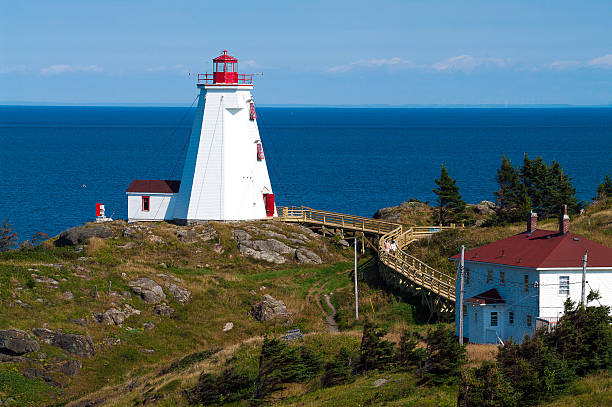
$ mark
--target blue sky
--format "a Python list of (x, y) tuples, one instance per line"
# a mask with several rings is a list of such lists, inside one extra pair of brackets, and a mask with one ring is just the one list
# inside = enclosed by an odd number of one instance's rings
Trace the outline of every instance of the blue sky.
[(468, 1), (358, 1), (153, 1), (23, 1), (2, 2), (0, 9), (0, 103), (119, 104), (190, 104), (197, 91), (190, 73), (211, 71), (211, 59), (225, 49), (240, 59), (240, 72), (264, 72), (256, 81), (255, 94), (258, 104), (368, 105), (373, 104), (566, 104), (585, 105), (612, 104), (612, 3), (608, 0), (583, 1)]

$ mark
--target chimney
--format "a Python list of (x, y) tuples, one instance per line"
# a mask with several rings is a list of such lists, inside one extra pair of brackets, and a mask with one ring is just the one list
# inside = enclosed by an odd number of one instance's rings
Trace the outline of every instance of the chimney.
[(565, 234), (569, 232), (570, 228), (570, 219), (567, 213), (567, 205), (562, 205), (561, 214), (560, 212), (559, 219), (559, 234)]
[(537, 226), (538, 215), (532, 211), (531, 211), (528, 218), (527, 223), (527, 233), (531, 233), (536, 230)]

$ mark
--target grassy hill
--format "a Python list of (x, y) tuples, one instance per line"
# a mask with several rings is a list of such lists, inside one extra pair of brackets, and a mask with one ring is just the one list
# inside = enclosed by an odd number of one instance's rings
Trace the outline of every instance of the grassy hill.
[[(360, 257), (360, 321), (353, 319), (352, 251), (337, 244), (338, 239), (318, 237), (302, 227), (272, 221), (204, 224), (186, 228), (164, 223), (128, 225), (118, 220), (106, 225), (111, 231), (109, 237), (93, 237), (80, 243), (57, 247), (57, 237), (41, 245), (0, 254), (0, 330), (21, 329), (40, 344), (40, 350), (19, 355), (0, 354), (0, 405), (139, 405), (182, 406), (188, 404), (183, 391), (195, 385), (202, 371), (218, 374), (229, 366), (250, 374), (254, 372), (264, 336), (279, 337), (290, 329), (300, 329), (305, 337), (298, 342), (318, 352), (326, 362), (342, 348), (354, 351), (359, 348), (363, 318), (370, 317), (389, 330), (386, 338), (397, 342), (403, 329), (422, 332), (428, 329), (417, 303), (408, 304), (402, 296), (378, 285), (369, 253)], [(412, 372), (379, 372), (358, 377), (353, 383), (322, 389), (319, 377), (303, 383), (289, 385), (273, 397), (277, 405), (406, 405), (456, 406), (457, 385), (434, 387), (418, 385)], [(462, 243), (471, 248), (522, 231), (524, 224), (493, 227), (472, 227), (435, 236), (410, 247), (412, 253), (434, 267), (455, 273), (448, 259)], [(549, 405), (558, 406), (607, 405), (612, 394), (612, 379), (603, 373), (574, 383), (569, 394)], [(572, 231), (612, 247), (612, 201), (592, 206), (572, 220)], [(82, 356), (34, 334), (40, 328), (91, 339), (95, 355)], [(237, 230), (247, 233), (251, 242), (274, 240), (292, 250), (274, 257), (281, 265), (262, 260), (240, 247), (241, 237)], [(289, 317), (260, 322), (249, 313), (265, 293), (285, 303)], [(160, 285), (166, 298), (156, 304), (148, 303), (129, 285), (136, 279), (145, 277)], [(495, 347), (470, 344), (468, 350), (470, 367), (495, 357)], [(128, 315), (120, 324), (98, 322), (106, 312), (113, 309)], [(324, 318), (333, 312), (324, 299), (326, 293), (337, 312), (335, 320), (341, 331), (334, 334)], [(190, 293), (186, 302), (170, 293), (170, 284)], [(306, 260), (294, 253), (296, 249), (315, 254), (322, 262)], [(540, 228), (556, 229), (555, 220), (540, 222)], [(69, 360), (80, 368), (67, 370)], [(375, 387), (375, 380), (389, 380)], [(222, 329), (232, 322), (232, 330)]]

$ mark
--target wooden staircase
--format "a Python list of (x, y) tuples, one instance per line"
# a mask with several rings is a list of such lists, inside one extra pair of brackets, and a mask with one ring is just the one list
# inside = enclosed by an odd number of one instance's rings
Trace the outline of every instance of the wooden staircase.
[[(294, 222), (311, 225), (315, 225), (330, 229), (339, 229), (343, 231), (360, 232), (364, 234), (373, 235), (378, 238), (378, 244), (373, 246), (377, 249), (379, 260), (384, 266), (397, 274), (394, 279), (400, 283), (409, 285), (414, 291), (419, 292), (433, 298), (430, 305), (438, 309), (449, 310), (453, 308), (455, 303), (455, 283), (456, 277), (438, 271), (403, 250), (410, 244), (419, 239), (428, 237), (442, 230), (456, 228), (455, 224), (447, 227), (437, 226), (413, 227), (407, 228), (401, 224), (382, 220), (318, 210), (307, 207), (277, 207), (278, 215), (278, 220), (285, 222)], [(387, 251), (385, 243), (393, 239), (396, 241), (398, 248), (395, 252)]]

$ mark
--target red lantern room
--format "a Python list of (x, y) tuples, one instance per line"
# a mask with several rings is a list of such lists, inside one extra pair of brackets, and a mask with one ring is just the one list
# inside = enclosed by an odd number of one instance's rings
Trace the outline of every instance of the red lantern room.
[(227, 54), (227, 50), (224, 50), (222, 55), (218, 57), (213, 59), (213, 83), (235, 84), (238, 83), (238, 60), (234, 57)]
[(213, 59), (213, 73), (198, 74), (198, 86), (213, 85), (252, 85), (253, 81), (253, 74), (238, 74), (238, 61), (235, 57), (228, 55), (228, 51), (224, 49), (223, 54)]

